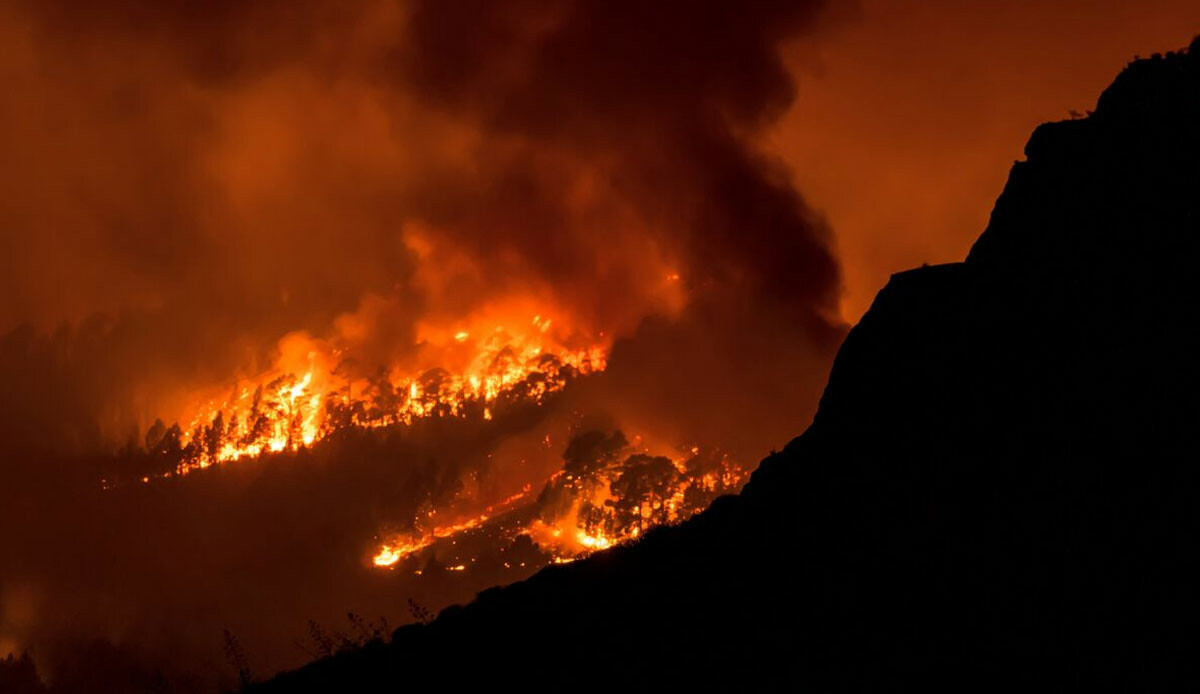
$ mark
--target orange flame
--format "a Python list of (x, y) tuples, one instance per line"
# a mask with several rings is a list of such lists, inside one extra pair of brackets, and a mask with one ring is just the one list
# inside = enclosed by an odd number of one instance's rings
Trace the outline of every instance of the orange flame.
[(368, 428), (411, 424), (418, 420), (436, 417), (475, 417), (491, 421), (498, 406), (511, 402), (542, 403), (547, 396), (563, 389), (573, 378), (601, 371), (606, 367), (608, 344), (602, 340), (576, 348), (551, 333), (552, 321), (539, 314), (516, 328), (436, 330), (426, 327), (423, 343), (433, 352), (450, 350), (462, 365), (456, 372), (442, 366), (415, 372), (394, 368), (371, 379), (341, 376), (342, 351), (301, 335), (290, 336), (280, 345), (285, 354), (305, 353), (303, 370), (291, 371), (282, 365), (238, 385), (234, 397), (192, 408), (188, 427), (180, 432), (177, 474), (184, 475), (212, 465), (310, 446), (336, 431), (351, 427)]
[(499, 511), (508, 509), (527, 495), (529, 488), (528, 485), (524, 490), (488, 507), (478, 515), (461, 522), (447, 526), (435, 527), (424, 533), (406, 537), (397, 537), (392, 541), (381, 546), (378, 552), (371, 560), (376, 567), (390, 567), (407, 557), (431, 546), (439, 540), (451, 537), (467, 530), (478, 528)]
[[(557, 494), (570, 500), (567, 509), (546, 517), (536, 518), (515, 529), (503, 532), (497, 540), (508, 541), (517, 535), (527, 535), (549, 555), (548, 562), (562, 564), (639, 538), (653, 527), (678, 523), (703, 510), (718, 495), (736, 492), (747, 479), (750, 472), (725, 455), (703, 453), (698, 447), (691, 447), (684, 456), (670, 457), (637, 453), (620, 462), (614, 461), (579, 476), (559, 471), (547, 483), (542, 495)], [(399, 536), (380, 546), (372, 561), (375, 566), (387, 568), (432, 547), (440, 541), (483, 526), (500, 510), (511, 506), (525, 496), (523, 492), (486, 509), (478, 515), (454, 524)]]

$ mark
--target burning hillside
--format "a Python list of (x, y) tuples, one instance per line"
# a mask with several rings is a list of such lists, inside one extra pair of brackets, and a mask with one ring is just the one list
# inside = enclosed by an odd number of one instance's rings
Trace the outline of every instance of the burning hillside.
[[(424, 420), (451, 419), (480, 422), (503, 421), (514, 408), (540, 407), (580, 378), (604, 371), (609, 348), (602, 342), (589, 347), (572, 348), (580, 339), (554, 330), (554, 319), (536, 314), (515, 329), (505, 327), (428, 330), (425, 350), (458, 367), (432, 367), (414, 375), (398, 368), (379, 368), (371, 377), (355, 378), (346, 351), (303, 336), (291, 336), (280, 345), (281, 356), (274, 369), (234, 385), (231, 397), (197, 406), (188, 426), (165, 426), (160, 418), (150, 427), (132, 469), (141, 482), (185, 476), (215, 465), (237, 462), (249, 463), (269, 455), (301, 451), (347, 431), (409, 427)], [(563, 466), (547, 480), (523, 479), (523, 489), (463, 518), (453, 497), (426, 504), (409, 529), (390, 533), (371, 560), (376, 567), (388, 568), (429, 559), (450, 561), (450, 568), (464, 569), (484, 555), (500, 556), (524, 541), (533, 548), (520, 568), (569, 561), (638, 538), (654, 526), (676, 523), (704, 509), (718, 495), (737, 492), (749, 472), (726, 454), (693, 446), (654, 455), (637, 436), (631, 444), (620, 431), (589, 431), (573, 435), (562, 456)], [(303, 373), (283, 371), (300, 354), (307, 363)], [(544, 483), (536, 497), (530, 490)]]
[(603, 344), (573, 349), (551, 335), (552, 319), (536, 313), (519, 331), (500, 325), (475, 333), (466, 329), (456, 330), (447, 344), (424, 345), (428, 351), (437, 350), (463, 365), (454, 370), (436, 366), (413, 375), (398, 368), (380, 368), (371, 376), (356, 378), (348, 366), (351, 358), (343, 351), (297, 335), (284, 342), (284, 354), (301, 353), (308, 364), (302, 373), (277, 368), (234, 386), (230, 398), (200, 405), (185, 428), (176, 423), (167, 428), (160, 419), (146, 432), (145, 451), (155, 467), (154, 476), (184, 475), (213, 465), (308, 447), (340, 431), (406, 425), (427, 418), (475, 418), (489, 421), (514, 404), (542, 404), (546, 397), (561, 391), (578, 377), (605, 370), (607, 349)]
[(437, 524), (439, 512), (432, 508), (411, 532), (400, 533), (383, 544), (372, 560), (377, 567), (393, 567), (405, 560), (437, 559), (460, 569), (478, 561), (477, 552), (507, 552), (523, 545), (534, 551), (530, 561), (564, 563), (619, 543), (635, 540), (655, 526), (676, 523), (703, 510), (718, 496), (737, 492), (748, 476), (748, 470), (723, 453), (693, 447), (680, 456), (652, 455), (627, 441), (622, 432), (587, 431), (572, 438), (563, 455), (564, 467), (550, 478), (536, 498), (530, 498), (530, 488), (487, 508), (476, 516), (444, 525)]
[(0, 383), (0, 526), (22, 529), (0, 556), (0, 604), (21, 603), (20, 622), (0, 621), (0, 641), (9, 651), (65, 642), (77, 637), (102, 639), (212, 677), (215, 645), (228, 628), (268, 672), (309, 656), (290, 645), (308, 618), (329, 623), (347, 611), (402, 619), (406, 597), (438, 610), (488, 588), (677, 523), (744, 483), (750, 462), (808, 422), (843, 327), (837, 318), (839, 272), (827, 226), (798, 193), (767, 136), (796, 93), (781, 48), (816, 26), (820, 3), (617, 4), (584, 0), (538, 5), (472, 2), (217, 3), (200, 11), (179, 2), (86, 7), (70, 1), (20, 2), (0, 8), (1, 72), (17, 83), (0, 115), (0, 138), (12, 162), (0, 218), (9, 233), (0, 258)]
[[(571, 350), (553, 331), (553, 319), (536, 314), (518, 332), (498, 325), (480, 335), (464, 328), (430, 349), (457, 359), (464, 367), (454, 372), (438, 366), (412, 376), (397, 369), (379, 369), (373, 377), (354, 379), (345, 366), (348, 356), (330, 346), (297, 336), (285, 342), (283, 354), (303, 352), (308, 365), (303, 374), (273, 370), (236, 385), (228, 399), (199, 406), (188, 426), (165, 426), (160, 419), (146, 432), (140, 481), (179, 477), (222, 463), (254, 461), (267, 455), (300, 451), (342, 432), (410, 426), (425, 419), (502, 420), (513, 407), (540, 406), (581, 377), (604, 371), (608, 350), (604, 345)], [(563, 454), (563, 467), (549, 478), (538, 496), (530, 495), (536, 479), (524, 483), (523, 491), (491, 504), (475, 514), (445, 524), (442, 519), (455, 516), (454, 498), (425, 508), (410, 530), (391, 534), (372, 558), (374, 566), (389, 568), (457, 544), (469, 533), (473, 539), (452, 551), (451, 566), (465, 567), (478, 559), (463, 556), (464, 545), (483, 553), (503, 552), (521, 537), (532, 541), (537, 558), (520, 565), (567, 561), (637, 538), (654, 526), (675, 523), (704, 509), (718, 495), (737, 492), (749, 472), (723, 453), (703, 451), (697, 446), (655, 456), (636, 439), (631, 445), (620, 430), (607, 434), (596, 430), (575, 434)]]

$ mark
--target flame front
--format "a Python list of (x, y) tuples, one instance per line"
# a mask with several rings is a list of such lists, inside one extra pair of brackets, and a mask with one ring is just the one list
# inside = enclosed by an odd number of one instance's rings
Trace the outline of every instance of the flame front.
[(488, 329), (444, 331), (426, 339), (436, 351), (453, 352), (464, 365), (456, 371), (440, 366), (409, 373), (399, 368), (381, 370), (369, 379), (341, 375), (344, 353), (312, 340), (293, 338), (306, 349), (304, 370), (275, 369), (238, 385), (233, 397), (192, 408), (187, 427), (160, 428), (147, 436), (149, 449), (176, 463), (161, 476), (184, 475), (212, 465), (307, 447), (342, 429), (409, 425), (418, 420), (437, 417), (493, 419), (496, 410), (517, 403), (541, 404), (548, 395), (562, 390), (574, 378), (604, 370), (607, 358), (607, 344), (601, 341), (575, 348), (550, 335), (551, 320), (537, 313), (517, 330), (498, 325)]
[(424, 533), (395, 538), (392, 542), (381, 546), (378, 552), (371, 560), (376, 567), (390, 567), (405, 558), (430, 547), (438, 541), (481, 526), (489, 520), (495, 513), (510, 508), (527, 495), (529, 488), (527, 485), (523, 491), (485, 509), (477, 515), (461, 522), (445, 526), (435, 527)]
[(738, 491), (750, 472), (724, 454), (693, 447), (680, 456), (651, 455), (643, 451), (629, 453), (621, 437), (621, 446), (593, 458), (571, 460), (547, 482), (535, 502), (510, 524), (497, 522), (490, 534), (485, 527), (498, 511), (512, 507), (526, 495), (522, 493), (456, 523), (398, 535), (380, 546), (371, 561), (377, 567), (388, 568), (435, 547), (441, 540), (460, 537), (472, 531), (484, 533), (492, 549), (526, 535), (543, 551), (547, 563), (566, 563), (598, 551), (638, 539), (655, 526), (675, 524), (703, 510), (718, 496)]
[[(436, 366), (419, 369), (389, 368), (367, 378), (346, 374), (346, 351), (300, 335), (281, 344), (282, 359), (272, 370), (237, 385), (231, 397), (194, 407), (187, 429), (157, 425), (146, 439), (151, 454), (171, 462), (172, 467), (157, 476), (186, 475), (209, 466), (309, 447), (342, 430), (411, 425), (428, 418), (472, 418), (487, 422), (515, 405), (542, 405), (546, 397), (563, 390), (576, 378), (605, 370), (610, 343), (600, 340), (563, 339), (552, 330), (553, 320), (537, 313), (516, 322), (520, 329), (477, 324), (427, 327), (423, 339)], [(436, 550), (443, 539), (451, 546), (468, 532), (483, 536), (498, 547), (523, 536), (537, 549), (542, 563), (564, 563), (641, 537), (653, 527), (677, 523), (706, 508), (718, 495), (738, 491), (749, 472), (724, 454), (694, 447), (667, 454), (654, 454), (637, 439), (631, 445), (619, 431), (607, 436), (590, 431), (573, 439), (564, 456), (564, 467), (549, 479), (536, 499), (530, 499), (528, 484), (521, 492), (449, 524), (416, 525), (408, 532), (394, 533), (376, 548), (370, 561), (376, 567), (395, 568), (403, 561)], [(476, 558), (457, 554), (446, 570), (465, 571)]]

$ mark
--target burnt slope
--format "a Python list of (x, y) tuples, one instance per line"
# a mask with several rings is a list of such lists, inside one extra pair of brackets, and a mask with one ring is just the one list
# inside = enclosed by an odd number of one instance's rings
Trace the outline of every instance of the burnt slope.
[(1135, 62), (1110, 86), (1089, 118), (1041, 126), (1027, 145), (1027, 161), (1016, 163), (988, 227), (965, 262), (896, 274), (841, 348), (816, 420), (806, 432), (763, 463), (746, 490), (680, 527), (653, 533), (641, 543), (541, 573), (526, 582), (482, 593), (471, 605), (447, 609), (430, 625), (401, 628), (392, 643), (343, 654), (262, 684), (261, 691), (400, 689), (424, 682), (455, 688), (474, 683), (529, 689), (712, 686), (839, 688), (872, 685), (893, 689), (941, 678), (973, 688), (1003, 682), (1048, 686), (1147, 687), (1200, 679), (1195, 654), (1198, 573), (1190, 567), (1200, 529), (1200, 475), (1197, 471), (1200, 373), (1200, 39), (1189, 52)]

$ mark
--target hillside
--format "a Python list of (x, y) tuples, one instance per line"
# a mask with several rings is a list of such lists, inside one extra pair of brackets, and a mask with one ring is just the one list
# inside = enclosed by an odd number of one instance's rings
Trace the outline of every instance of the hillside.
[(842, 347), (811, 428), (763, 463), (741, 496), (724, 498), (695, 520), (575, 564), (548, 568), (525, 582), (485, 592), (469, 605), (447, 609), (432, 623), (399, 628), (391, 642), (337, 655), (253, 688), (260, 692), (394, 690), (421, 686), (639, 690), (651, 687), (830, 688), (869, 686), (896, 688), (939, 679), (964, 684), (1148, 688), (1200, 678), (1192, 644), (1200, 576), (1189, 566), (1200, 524), (1200, 473), (1196, 467), (1200, 413), (1200, 111), (1200, 38), (1189, 51), (1135, 62), (1120, 75), (1087, 118), (1043, 125), (1034, 132), (967, 261), (895, 275)]

